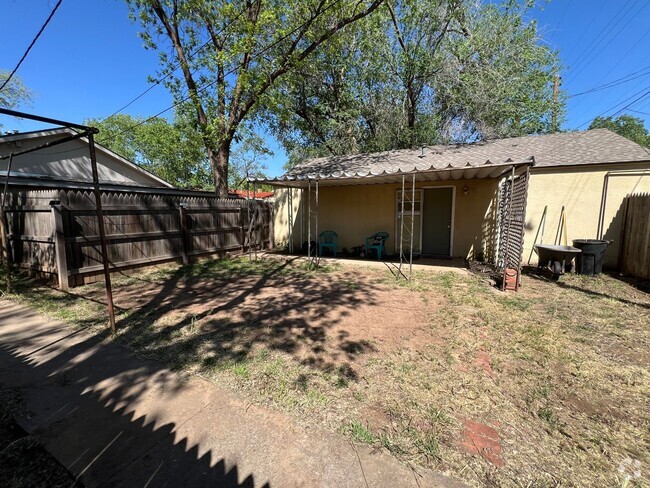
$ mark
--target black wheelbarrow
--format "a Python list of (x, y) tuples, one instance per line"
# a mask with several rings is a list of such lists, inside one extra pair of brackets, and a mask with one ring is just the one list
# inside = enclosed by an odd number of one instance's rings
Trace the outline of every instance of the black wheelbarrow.
[(539, 268), (546, 268), (552, 272), (554, 280), (558, 280), (560, 276), (564, 273), (567, 263), (569, 263), (582, 251), (574, 246), (553, 245), (539, 244), (534, 246), (539, 258), (538, 263)]

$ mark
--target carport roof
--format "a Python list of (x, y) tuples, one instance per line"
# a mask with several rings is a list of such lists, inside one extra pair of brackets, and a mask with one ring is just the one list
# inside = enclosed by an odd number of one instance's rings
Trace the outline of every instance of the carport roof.
[(418, 181), (434, 181), (454, 179), (498, 178), (515, 167), (530, 165), (539, 167), (575, 166), (579, 165), (650, 161), (650, 151), (635, 143), (606, 129), (594, 129), (581, 132), (560, 133), (492, 140), (466, 144), (428, 146), (422, 149), (398, 150), (376, 153), (345, 156), (332, 156), (304, 161), (280, 177), (269, 179), (258, 179), (253, 181), (280, 186), (303, 187), (310, 180), (317, 180), (324, 185), (374, 184), (401, 181), (402, 175), (415, 173)]

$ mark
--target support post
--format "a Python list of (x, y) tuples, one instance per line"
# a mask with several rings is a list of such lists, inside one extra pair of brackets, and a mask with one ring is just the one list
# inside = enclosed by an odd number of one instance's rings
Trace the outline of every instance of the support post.
[(6, 206), (7, 208), (7, 197), (9, 180), (14, 154), (10, 152), (8, 163), (7, 172), (2, 197), (1, 208), (0, 237), (2, 248), (2, 258), (4, 265), (7, 283), (7, 291), (12, 293), (13, 285), (12, 287), (11, 266), (10, 262), (11, 258), (11, 255), (8, 236), (10, 232), (9, 221), (7, 217)]
[(260, 209), (257, 202), (256, 197), (256, 184), (254, 181), (253, 186), (253, 203), (254, 209), (253, 214), (254, 224), (252, 228), (255, 236), (254, 252), (255, 256), (256, 262), (258, 258), (258, 246), (261, 246), (261, 224), (257, 224), (260, 219)]
[(403, 251), (404, 221), (405, 185), (405, 177), (406, 176), (402, 175), (402, 188), (401, 192), (400, 213), (400, 240), (399, 244), (400, 264), (396, 278), (398, 281), (400, 277), (403, 258)]
[(304, 208), (305, 204), (304, 199), (304, 188), (300, 188), (300, 245), (299, 243), (300, 249), (300, 254), (302, 251), (302, 246), (304, 242)]
[[(414, 240), (414, 218), (415, 196), (416, 175), (414, 172), (412, 179), (412, 187), (411, 210), (411, 241), (409, 257), (409, 280), (411, 279), (412, 273), (413, 252)], [(421, 210), (421, 217), (422, 219), (422, 208)]]
[(315, 223), (315, 233), (317, 240), (317, 244), (315, 260), (316, 266), (317, 267), (319, 266), (320, 256), (318, 241), (319, 241), (318, 225), (319, 213), (319, 182), (320, 181), (316, 180), (315, 195), (315, 210), (316, 214)]
[(101, 245), (102, 262), (103, 266), (109, 318), (110, 325), (112, 333), (116, 332), (113, 298), (110, 274), (105, 231), (101, 199), (101, 193), (99, 185), (99, 180), (95, 147), (94, 138), (94, 134), (90, 133), (88, 136), (91, 165), (93, 181), (93, 185), (98, 223)]
[(307, 238), (308, 264), (311, 259), (311, 180), (308, 180), (308, 186), (307, 197), (308, 201), (307, 230)]
[(66, 255), (65, 230), (62, 212), (62, 207), (58, 201), (54, 201), (51, 205), (52, 220), (54, 243), (57, 268), (59, 288), (62, 290), (69, 290), (69, 278), (67, 258)]
[(251, 221), (250, 187), (250, 182), (247, 175), (246, 193), (247, 209), (248, 225), (249, 229), (247, 233), (246, 243), (248, 248), (249, 261), (252, 261), (251, 237), (252, 219)]
[(187, 265), (190, 263), (189, 256), (189, 235), (187, 223), (187, 214), (184, 203), (180, 203), (178, 208), (179, 210), (179, 225), (181, 237), (181, 245), (182, 261), (183, 265)]

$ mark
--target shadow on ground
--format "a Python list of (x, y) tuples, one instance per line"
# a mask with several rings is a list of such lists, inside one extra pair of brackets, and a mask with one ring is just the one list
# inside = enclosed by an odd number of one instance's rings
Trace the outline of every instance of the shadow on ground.
[(134, 358), (125, 361), (125, 352), (118, 346), (105, 342), (106, 334), (87, 335), (82, 333), (62, 334), (55, 342), (47, 339), (52, 333), (50, 329), (27, 327), (0, 331), (0, 338), (4, 346), (0, 348), (0, 369), (5, 386), (18, 389), (32, 410), (17, 418), (22, 426), (39, 437), (47, 449), (86, 486), (203, 486), (244, 487), (271, 486), (257, 482), (250, 473), (241, 481), (237, 465), (215, 458), (211, 452), (199, 452), (198, 444), (191, 444), (178, 433), (179, 425), (163, 423), (155, 416), (136, 418), (134, 411), (126, 408), (142, 400), (149, 381), (154, 378), (159, 389), (172, 397), (186, 387), (176, 376), (150, 362), (144, 363)]
[[(618, 302), (650, 309), (650, 304), (631, 300), (609, 293), (598, 291), (568, 283), (560, 276), (559, 280), (553, 280), (550, 273), (545, 270), (540, 271), (538, 268), (530, 267), (523, 267), (523, 273), (528, 277), (540, 281), (548, 283), (552, 283), (557, 287), (568, 290), (574, 290), (596, 298), (608, 298), (618, 301)], [(609, 277), (620, 281), (636, 288), (643, 292), (650, 292), (647, 282), (629, 277), (623, 277), (617, 274), (612, 273), (608, 273)], [(586, 280), (591, 277), (585, 276)]]
[(250, 268), (241, 261), (204, 261), (193, 266), (177, 268), (160, 279), (130, 277), (131, 283), (121, 287), (115, 293), (116, 304), (131, 311), (119, 319), (117, 325), (122, 339), (139, 350), (145, 350), (154, 357), (169, 360), (173, 368), (183, 369), (190, 366), (208, 368), (243, 362), (259, 351), (281, 351), (290, 355), (300, 363), (324, 371), (341, 371), (350, 379), (356, 379), (353, 363), (360, 355), (374, 350), (373, 344), (355, 327), (348, 327), (351, 315), (372, 307), (376, 303), (377, 283), (351, 272), (331, 274), (323, 273), (313, 274), (294, 268), (287, 262), (269, 260), (261, 267)]

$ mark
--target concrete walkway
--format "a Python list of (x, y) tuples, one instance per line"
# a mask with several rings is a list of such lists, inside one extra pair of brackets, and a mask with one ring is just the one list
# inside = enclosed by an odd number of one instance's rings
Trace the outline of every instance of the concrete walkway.
[(137, 358), (128, 350), (114, 343), (105, 335), (93, 335), (44, 318), (28, 308), (0, 299), (0, 383), (20, 389), (25, 405), (25, 414), (17, 419), (24, 429), (39, 436), (46, 448), (86, 486), (163, 487), (397, 487), (462, 486), (457, 483), (422, 469), (410, 469), (388, 454), (362, 446), (354, 446), (343, 437), (313, 429), (298, 428), (284, 415), (250, 404), (209, 382), (169, 371), (157, 362)]
[[(471, 274), (464, 259), (458, 258), (445, 259), (423, 258), (418, 258), (413, 261), (412, 269), (415, 271), (425, 271), (441, 273), (455, 273), (464, 276)], [(351, 266), (371, 268), (386, 270), (396, 273), (399, 265), (399, 261), (379, 261), (375, 259), (345, 258), (321, 257), (319, 262), (323, 265), (336, 265)], [(307, 263), (309, 261), (306, 255), (291, 255), (282, 253), (266, 252), (258, 255), (266, 258), (286, 261)], [(406, 263), (404, 269), (408, 269), (408, 263)]]

